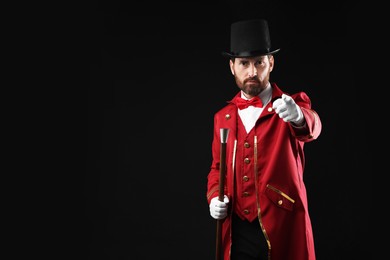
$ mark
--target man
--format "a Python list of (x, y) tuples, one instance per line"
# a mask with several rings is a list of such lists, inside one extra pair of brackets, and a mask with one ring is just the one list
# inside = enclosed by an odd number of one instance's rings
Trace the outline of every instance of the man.
[[(207, 196), (211, 216), (222, 222), (222, 244), (224, 260), (268, 259), (275, 260), (315, 260), (315, 254), (313, 236), (303, 175), (305, 163), (304, 144), (319, 138), (322, 126), (319, 116), (311, 107), (311, 101), (305, 92), (296, 93), (291, 95), (281, 90), (274, 82), (270, 82), (270, 76), (275, 64), (273, 55), (281, 49), (271, 49), (271, 40), (267, 21), (262, 19), (255, 19), (236, 22), (231, 25), (231, 36), (230, 51), (222, 54), (229, 58), (230, 69), (240, 90), (229, 103), (214, 115), (214, 133), (212, 147), (212, 165), (208, 175)], [(220, 164), (221, 156), (221, 128), (228, 129), (226, 149), (226, 163), (225, 190), (219, 191), (219, 185)], [(224, 192), (224, 201), (218, 200), (219, 192)]]

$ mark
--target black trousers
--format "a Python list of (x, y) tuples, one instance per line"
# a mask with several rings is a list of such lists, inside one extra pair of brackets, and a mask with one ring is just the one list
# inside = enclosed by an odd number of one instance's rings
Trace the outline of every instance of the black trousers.
[(231, 256), (231, 260), (267, 260), (268, 254), (268, 248), (267, 243), (263, 234), (260, 227), (259, 221), (256, 219), (252, 222), (247, 221), (242, 219), (233, 213), (232, 222), (232, 241)]

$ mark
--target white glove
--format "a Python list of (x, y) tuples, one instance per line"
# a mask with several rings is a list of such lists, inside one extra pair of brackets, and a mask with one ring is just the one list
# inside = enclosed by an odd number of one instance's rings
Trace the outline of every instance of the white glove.
[(210, 215), (215, 219), (222, 219), (226, 217), (227, 215), (228, 206), (229, 200), (227, 196), (225, 194), (224, 196), (224, 202), (219, 201), (218, 197), (213, 197), (215, 198), (211, 199), (209, 207), (210, 209)]
[(286, 122), (291, 122), (297, 125), (302, 125), (304, 120), (304, 117), (302, 112), (300, 108), (291, 97), (285, 94), (282, 94), (282, 97), (274, 101), (272, 107), (279, 116), (282, 119)]

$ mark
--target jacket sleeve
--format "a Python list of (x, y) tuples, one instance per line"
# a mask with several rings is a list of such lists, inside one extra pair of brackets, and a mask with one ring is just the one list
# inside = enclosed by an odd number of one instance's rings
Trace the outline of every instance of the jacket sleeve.
[(298, 93), (291, 96), (295, 101), (298, 106), (300, 107), (302, 112), (305, 119), (305, 125), (301, 127), (294, 127), (291, 123), (290, 126), (293, 134), (299, 141), (308, 142), (312, 141), (318, 138), (321, 132), (322, 128), (322, 124), (319, 116), (317, 112), (311, 108), (311, 101), (307, 94), (303, 92)]

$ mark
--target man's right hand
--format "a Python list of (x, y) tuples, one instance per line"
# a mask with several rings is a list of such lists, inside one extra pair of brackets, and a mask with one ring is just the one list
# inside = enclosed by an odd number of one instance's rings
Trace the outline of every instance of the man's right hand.
[(224, 202), (219, 201), (218, 197), (213, 197), (215, 198), (211, 199), (209, 207), (210, 209), (210, 214), (213, 218), (218, 220), (221, 219), (225, 218), (227, 215), (228, 206), (229, 200), (227, 196), (225, 194), (224, 197)]

